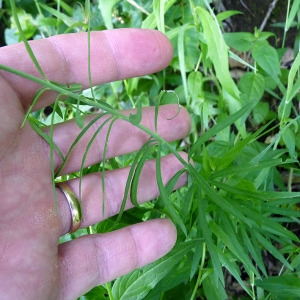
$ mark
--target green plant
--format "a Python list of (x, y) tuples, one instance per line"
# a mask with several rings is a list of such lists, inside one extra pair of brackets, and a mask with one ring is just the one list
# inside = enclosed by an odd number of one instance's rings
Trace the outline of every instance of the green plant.
[[(119, 215), (70, 236), (63, 237), (62, 242), (90, 231), (104, 232), (143, 220), (166, 215), (172, 219), (178, 228), (178, 240), (176, 246), (167, 256), (152, 264), (89, 292), (81, 299), (104, 299), (107, 293), (111, 299), (226, 299), (233, 296), (227, 283), (230, 274), (243, 289), (245, 299), (296, 299), (300, 291), (300, 267), (299, 238), (293, 231), (293, 225), (299, 225), (300, 214), (298, 205), (300, 193), (293, 190), (293, 183), (299, 176), (298, 154), (300, 149), (298, 106), (300, 81), (299, 76), (300, 54), (296, 53), (294, 63), (290, 70), (283, 70), (279, 62), (284, 49), (272, 47), (269, 41), (274, 35), (268, 32), (223, 32), (223, 21), (239, 12), (231, 11), (216, 14), (209, 0), (194, 0), (178, 1), (172, 0), (124, 1), (113, 0), (109, 1), (69, 3), (58, 1), (53, 5), (32, 1), (36, 8), (31, 11), (17, 9), (14, 1), (10, 1), (12, 19), (11, 28), (7, 30), (7, 41), (22, 40), (27, 46), (28, 52), (43, 78), (39, 79), (1, 65), (0, 68), (40, 83), (43, 87), (34, 100), (33, 104), (47, 88), (60, 93), (49, 116), (45, 117), (44, 111), (28, 113), (26, 117), (37, 131), (42, 134), (41, 127), (74, 117), (82, 131), (73, 144), (74, 146), (96, 119), (83, 128), (82, 118), (91, 108), (104, 111), (98, 118), (111, 115), (107, 121), (113, 126), (114, 121), (120, 118), (149, 133), (151, 139), (136, 153), (110, 160), (69, 175), (79, 177), (87, 173), (132, 165), (124, 198), (130, 193), (135, 208), (126, 212), (123, 205)], [(156, 28), (165, 33), (173, 43), (175, 54), (171, 65), (161, 73), (100, 86), (78, 93), (82, 88), (78, 85), (64, 86), (48, 80), (27, 43), (27, 39), (77, 31), (86, 31), (130, 26)], [(187, 108), (193, 120), (191, 134), (182, 143), (167, 143), (155, 132), (151, 132), (140, 124), (142, 106), (155, 105), (158, 111), (160, 105), (178, 101), (173, 93), (165, 93), (160, 90), (175, 90), (181, 105)], [(155, 157), (157, 161), (157, 181), (161, 195), (150, 203), (138, 205), (136, 197), (136, 189), (141, 168), (148, 157)], [(173, 153), (184, 165), (189, 175), (189, 185), (173, 193), (173, 188), (180, 174), (176, 174), (165, 188), (162, 183), (160, 169), (160, 158), (167, 153)], [(233, 79), (229, 69), (229, 59), (234, 59), (247, 68), (241, 78)], [(296, 17), (295, 11), (300, 1), (288, 1), (289, 7), (285, 29), (286, 33)], [(273, 257), (280, 271), (271, 275), (264, 261), (266, 253)], [(136, 106), (137, 114), (126, 117), (117, 110)], [(178, 153), (183, 148), (195, 164), (185, 162)], [(50, 143), (52, 151), (58, 151), (50, 137), (43, 135)], [(244, 60), (235, 52), (248, 54), (249, 59)], [(270, 97), (276, 104), (274, 108), (269, 102)], [(283, 172), (288, 174), (288, 181), (282, 177)], [(68, 96), (64, 101), (60, 101), (60, 95)], [(60, 175), (59, 171), (53, 175), (53, 180)], [(68, 155), (61, 159), (66, 162)]]

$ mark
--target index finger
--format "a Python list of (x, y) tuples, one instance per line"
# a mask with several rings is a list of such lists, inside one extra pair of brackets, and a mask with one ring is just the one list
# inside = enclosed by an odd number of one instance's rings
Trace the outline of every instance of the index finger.
[[(41, 40), (31, 41), (30, 44), (37, 59), (43, 71), (48, 79), (62, 84), (81, 83), (85, 89), (89, 87), (88, 64), (88, 56), (90, 51), (90, 63), (93, 85), (154, 73), (166, 67), (172, 58), (173, 50), (170, 42), (162, 33), (153, 30), (135, 29), (118, 29), (98, 32), (91, 32), (90, 41), (90, 49), (88, 43), (88, 37), (87, 33), (68, 34), (56, 36)], [(38, 77), (41, 77), (30, 58), (23, 43), (13, 45), (0, 48), (0, 64), (8, 66)], [(32, 100), (40, 85), (36, 83), (4, 71), (0, 71), (5, 76), (8, 82), (17, 92), (20, 96), (23, 107), (28, 107)], [(43, 97), (34, 108), (39, 109), (50, 104), (54, 100), (50, 97)]]

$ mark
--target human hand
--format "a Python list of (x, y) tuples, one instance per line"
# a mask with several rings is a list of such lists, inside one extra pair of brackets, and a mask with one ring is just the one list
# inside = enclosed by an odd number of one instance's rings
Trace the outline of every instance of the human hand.
[[(21, 128), (24, 115), (35, 94), (40, 87), (35, 83), (7, 72), (0, 71), (0, 189), (1, 193), (0, 244), (0, 294), (2, 299), (75, 299), (95, 286), (109, 281), (161, 257), (172, 248), (176, 240), (176, 230), (170, 221), (165, 219), (152, 220), (109, 233), (84, 236), (58, 246), (59, 237), (68, 232), (72, 221), (67, 199), (59, 188), (57, 192), (58, 212), (53, 195), (49, 145), (27, 123)], [(91, 32), (91, 63), (93, 84), (97, 85), (102, 83), (156, 72), (167, 66), (172, 56), (172, 48), (168, 40), (160, 32), (134, 29)], [(31, 46), (48, 79), (61, 83), (82, 83), (84, 88), (88, 88), (88, 58), (87, 37), (85, 33), (58, 36), (32, 42)], [(82, 229), (118, 213), (123, 196), (129, 168), (105, 172), (105, 211), (102, 215), (102, 197), (101, 174), (92, 174), (82, 177), (82, 211), (84, 218), (81, 224)], [(107, 157), (112, 157), (137, 150), (148, 140), (149, 136), (129, 123), (118, 119), (112, 129), (107, 149)], [(177, 113), (177, 105), (160, 106), (158, 121), (158, 132), (167, 141), (183, 138), (189, 132), (190, 122), (187, 112), (183, 109), (174, 119), (168, 120)], [(22, 44), (0, 48), (0, 63), (36, 76), (39, 75)], [(148, 201), (158, 196), (154, 161), (150, 161), (145, 164), (140, 180), (137, 197), (140, 202)], [(53, 139), (65, 156), (80, 130), (74, 121), (55, 126)], [(87, 143), (104, 120), (100, 119), (77, 144), (62, 172), (64, 174), (79, 170)], [(105, 126), (92, 145), (86, 160), (87, 166), (99, 162), (103, 156), (103, 147), (107, 130)], [(162, 176), (165, 184), (183, 165), (173, 156), (168, 156), (162, 159)], [(154, 130), (154, 108), (145, 108), (143, 112), (142, 124)], [(33, 109), (40, 109), (54, 102), (56, 95), (52, 92), (46, 92)], [(71, 189), (79, 196), (79, 180), (75, 179), (67, 182)], [(59, 156), (54, 156), (55, 169), (59, 168), (61, 161)], [(186, 174), (179, 179), (177, 187), (184, 185), (186, 181)], [(133, 207), (129, 198), (125, 209)]]

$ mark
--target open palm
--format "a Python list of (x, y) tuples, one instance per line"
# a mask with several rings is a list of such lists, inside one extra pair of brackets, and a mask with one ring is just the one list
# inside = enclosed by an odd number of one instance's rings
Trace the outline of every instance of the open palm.
[[(0, 291), (1, 299), (75, 299), (96, 285), (106, 282), (159, 258), (171, 249), (176, 240), (176, 231), (170, 220), (162, 219), (149, 221), (109, 233), (84, 236), (70, 242), (58, 245), (59, 237), (68, 232), (71, 225), (71, 214), (64, 194), (57, 188), (58, 211), (56, 207), (53, 195), (49, 145), (27, 123), (21, 128), (24, 115), (40, 85), (2, 70), (0, 76), (0, 204)], [(155, 31), (131, 29), (108, 31), (91, 33), (91, 70), (94, 85), (121, 79), (153, 73), (166, 67), (172, 57), (172, 47), (164, 35)], [(32, 42), (31, 46), (48, 79), (65, 84), (80, 83), (88, 88), (88, 50), (87, 35), (83, 33), (59, 36)], [(87, 227), (119, 212), (129, 168), (105, 172), (105, 213), (102, 212), (102, 195), (101, 174), (91, 174), (82, 178), (82, 210), (84, 217), (80, 227)], [(107, 149), (107, 156), (111, 157), (138, 150), (149, 138), (146, 134), (125, 121), (118, 120), (112, 129)], [(177, 106), (168, 105), (160, 108), (158, 119), (158, 133), (169, 141), (182, 138), (188, 133), (190, 125), (189, 116), (184, 109), (173, 119), (169, 119), (176, 114)], [(36, 76), (39, 76), (25, 49), (23, 44), (0, 48), (0, 63)], [(141, 175), (137, 198), (141, 202), (150, 200), (159, 195), (155, 177), (155, 162), (149, 161), (145, 165)], [(87, 143), (103, 121), (102, 117), (86, 134), (75, 147), (62, 171), (64, 175), (79, 170)], [(53, 139), (65, 156), (80, 130), (74, 121), (56, 125)], [(106, 126), (97, 137), (90, 150), (86, 160), (86, 166), (101, 161), (108, 126)], [(182, 166), (174, 156), (168, 156), (162, 159), (163, 181), (167, 182)], [(34, 107), (35, 111), (55, 102), (56, 93), (47, 91)], [(154, 130), (154, 108), (146, 108), (143, 112), (142, 124)], [(79, 195), (79, 181), (75, 179), (67, 183)], [(54, 156), (56, 170), (62, 163), (59, 156)], [(185, 183), (186, 176), (182, 175), (177, 187)], [(132, 207), (129, 198), (126, 208)], [(129, 110), (122, 113), (130, 114)]]

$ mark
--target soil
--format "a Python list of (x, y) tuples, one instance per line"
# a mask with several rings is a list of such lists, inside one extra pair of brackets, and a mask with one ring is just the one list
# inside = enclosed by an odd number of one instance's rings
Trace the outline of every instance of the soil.
[[(216, 0), (215, 5), (227, 10), (236, 10), (242, 12), (242, 14), (234, 16), (230, 18), (230, 22), (231, 30), (237, 32), (243, 31), (246, 32), (254, 32), (254, 27), (260, 28), (260, 27), (267, 15), (272, 3), (274, 3), (274, 0), (253, 0), (249, 1), (245, 0)], [(268, 31), (272, 32), (276, 35), (276, 39), (270, 40), (273, 45), (281, 46), (283, 38), (284, 32), (284, 28), (275, 26), (279, 23), (284, 24), (286, 19), (287, 7), (287, 0), (278, 0), (270, 16), (267, 20), (266, 26), (265, 26), (263, 31)], [(297, 34), (297, 30), (295, 26), (289, 30), (287, 34), (285, 46), (287, 47), (294, 48), (294, 46)]]

